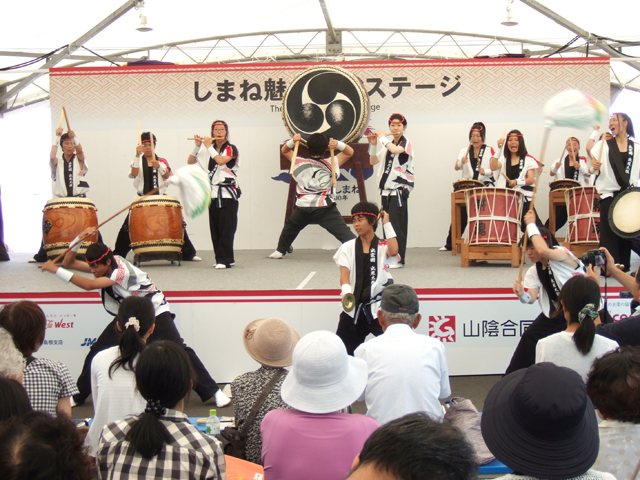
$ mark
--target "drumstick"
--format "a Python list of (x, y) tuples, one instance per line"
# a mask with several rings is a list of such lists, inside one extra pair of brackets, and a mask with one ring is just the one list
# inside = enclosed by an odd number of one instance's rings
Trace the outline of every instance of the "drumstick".
[(154, 147), (154, 136), (152, 132), (149, 132), (150, 136), (150, 142), (151, 152), (152, 162), (156, 160), (155, 152)]
[(293, 156), (291, 160), (290, 175), (293, 175), (294, 170), (298, 152), (299, 146), (300, 141), (295, 141), (295, 146), (293, 152)]
[(62, 108), (61, 110), (59, 123), (59, 127), (57, 128), (62, 128), (64, 116), (64, 111)]
[(507, 183), (511, 181), (510, 180), (504, 172), (501, 172), (502, 176), (506, 179)]
[(66, 110), (64, 106), (63, 105), (62, 109), (66, 123), (67, 127), (67, 131), (71, 130), (70, 129), (70, 126)]
[[(600, 164), (603, 151), (604, 144), (606, 141), (606, 130), (605, 133), (602, 138), (600, 152), (599, 151), (598, 161)], [(595, 169), (595, 174), (598, 175), (600, 174), (600, 170), (598, 168), (596, 171)]]
[[(332, 185), (334, 189), (337, 185), (336, 175), (335, 160), (334, 149), (330, 148), (331, 161), (332, 181)], [(334, 141), (331, 137), (330, 142)]]
[[(504, 147), (507, 141), (507, 140), (505, 137), (507, 129), (508, 124), (505, 124), (501, 138), (505, 139), (504, 140), (502, 147), (500, 147), (500, 150), (497, 157), (499, 161), (499, 159), (504, 150)], [(506, 157), (505, 155), (505, 159), (506, 161)]]

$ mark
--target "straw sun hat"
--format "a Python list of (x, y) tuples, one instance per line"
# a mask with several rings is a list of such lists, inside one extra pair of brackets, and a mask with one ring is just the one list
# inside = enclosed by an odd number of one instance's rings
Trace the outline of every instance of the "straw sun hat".
[(245, 327), (243, 334), (243, 342), (246, 350), (250, 356), (260, 363), (266, 366), (277, 367), (283, 367), (291, 365), (293, 349), (300, 338), (299, 334), (283, 320), (278, 318), (256, 319)]

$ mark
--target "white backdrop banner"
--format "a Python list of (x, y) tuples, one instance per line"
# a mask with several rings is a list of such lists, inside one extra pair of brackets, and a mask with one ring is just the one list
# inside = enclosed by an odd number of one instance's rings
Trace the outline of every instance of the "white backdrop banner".
[[(277, 317), (284, 319), (302, 335), (317, 330), (335, 331), (341, 309), (339, 290), (286, 291), (165, 292), (180, 331), (186, 343), (192, 346), (217, 382), (228, 383), (240, 374), (259, 367), (244, 350), (242, 339), (244, 326), (256, 318)], [(451, 375), (503, 374), (514, 350), (523, 332), (540, 313), (538, 305), (522, 305), (509, 289), (417, 289), (423, 319), (416, 332), (444, 341)], [(0, 294), (0, 304), (27, 299), (37, 302), (47, 314), (47, 328), (45, 342), (37, 355), (66, 363), (75, 379), (80, 372), (88, 349), (113, 318), (104, 311), (98, 293)], [(610, 287), (608, 304), (611, 315), (618, 321), (630, 314), (630, 299), (619, 298), (620, 287)]]
[[(195, 134), (208, 135), (212, 121), (219, 118), (229, 123), (230, 139), (240, 149), (240, 185), (242, 189), (236, 249), (273, 249), (282, 226), (289, 177), (279, 169), (279, 145), (289, 137), (282, 120), (282, 96), (293, 78), (313, 63), (198, 65), (52, 69), (50, 76), (52, 119), (56, 127), (63, 105), (86, 151), (91, 198), (97, 204), (99, 221), (121, 208), (136, 195), (128, 175), (137, 142), (137, 122), (158, 136), (157, 154), (167, 159), (174, 169), (185, 164), (194, 143), (186, 140)], [(385, 130), (390, 113), (400, 112), (408, 119), (407, 137), (412, 141), (415, 153), (416, 187), (411, 197), (408, 247), (442, 246), (450, 221), (449, 209), (434, 206), (449, 204), (452, 183), (460, 177), (453, 167), (458, 151), (468, 145), (468, 133), (472, 122), (483, 121), (487, 127), (487, 143), (494, 147), (505, 126), (522, 130), (530, 154), (538, 158), (543, 128), (543, 105), (549, 97), (570, 87), (581, 90), (609, 105), (609, 62), (608, 58), (490, 59), (415, 61), (353, 62), (339, 64), (359, 78), (370, 97), (370, 125)], [(337, 248), (338, 242), (316, 225), (305, 230), (296, 242), (296, 248)], [(354, 172), (344, 171), (338, 186), (338, 205), (345, 214), (358, 199)], [(585, 146), (589, 133), (560, 128), (551, 135), (545, 164), (561, 154), (566, 138), (576, 134)], [(198, 249), (211, 249), (207, 219), (189, 220), (189, 234)], [(542, 176), (536, 209), (546, 219), (549, 176)], [(369, 200), (380, 201), (375, 178), (369, 170), (366, 183)], [(105, 225), (103, 233), (106, 243), (114, 243), (120, 221)], [(43, 172), (49, 160), (42, 158)]]

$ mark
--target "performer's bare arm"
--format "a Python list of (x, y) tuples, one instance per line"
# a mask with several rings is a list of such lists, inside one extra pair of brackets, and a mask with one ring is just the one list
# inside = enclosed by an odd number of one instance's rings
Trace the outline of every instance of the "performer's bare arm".
[[(591, 151), (596, 141), (591, 138), (588, 139), (586, 146), (586, 150), (589, 156), (591, 157)], [(599, 131), (600, 125), (598, 124), (594, 124), (593, 127), (595, 131)]]
[[(138, 167), (132, 167), (131, 170), (131, 177), (137, 177), (139, 173), (140, 168)], [(136, 157), (140, 157), (143, 153), (143, 149), (142, 145), (137, 145), (136, 148)]]
[[(387, 256), (390, 257), (397, 255), (399, 251), (398, 243), (396, 237), (386, 239), (387, 245)], [(389, 214), (386, 211), (382, 210), (381, 213), (382, 224), (384, 225), (390, 222)]]
[[(516, 280), (512, 288), (514, 293), (519, 297), (523, 297), (521, 296), (525, 294), (525, 290), (521, 282), (516, 279)], [(539, 292), (539, 288), (531, 288), (526, 291), (530, 296), (528, 303), (531, 304), (535, 303)]]
[[(80, 166), (81, 169), (84, 168), (85, 155), (84, 154), (82, 146), (79, 142), (75, 147), (76, 157), (78, 159)], [(75, 138), (75, 133), (73, 130), (69, 130), (68, 133), (70, 138), (73, 142), (73, 138)]]
[[(87, 291), (106, 288), (115, 284), (114, 281), (107, 277), (102, 277), (91, 279), (78, 275), (74, 274), (69, 281), (75, 285)], [(47, 271), (55, 274), (61, 266), (54, 264), (52, 260), (48, 260), (42, 267), (43, 272)], [(85, 262), (81, 262), (75, 259), (74, 262), (69, 268), (75, 269), (79, 271), (85, 271), (86, 273), (91, 273), (91, 269), (87, 272), (78, 264), (83, 264), (87, 267), (90, 267)]]
[(342, 285), (346, 284), (350, 284), (350, 269), (344, 266), (340, 266), (340, 284)]
[[(281, 153), (290, 161), (292, 160), (293, 156), (293, 149), (289, 148), (286, 143), (282, 146), (281, 151)], [(300, 134), (296, 134), (292, 139), (295, 142), (300, 142), (302, 138)]]
[[(494, 157), (493, 156), (490, 160), (490, 167), (492, 171), (500, 170), (502, 167), (502, 165), (498, 158)], [(504, 138), (500, 138), (497, 143), (498, 143), (499, 150), (501, 149), (504, 144)]]
[[(353, 155), (354, 151), (352, 147), (345, 143), (345, 148), (336, 156), (338, 161), (338, 165), (341, 166)], [(338, 146), (338, 141), (334, 139), (329, 143), (329, 147), (334, 149)]]
[[(369, 163), (372, 165), (376, 165), (379, 161), (379, 159), (377, 155), (370, 155)], [(370, 136), (369, 139), (371, 145), (376, 146), (377, 144), (377, 136)]]
[[(537, 251), (540, 256), (546, 259), (561, 262), (573, 269), (578, 268), (579, 264), (563, 249), (559, 249), (549, 248), (545, 240), (541, 235), (536, 234), (530, 237), (529, 241)], [(530, 209), (525, 216), (524, 220), (527, 225), (535, 223), (535, 213)]]
[[(388, 142), (386, 146), (387, 150), (394, 154), (398, 154), (406, 152), (404, 148), (392, 142)], [(375, 132), (378, 137), (379, 138), (386, 137), (385, 133), (381, 130), (378, 130)]]
[(468, 163), (469, 161), (468, 157), (469, 156), (465, 155), (461, 158), (456, 160), (455, 166), (454, 167), (456, 171), (462, 170), (464, 164)]
[[(209, 151), (211, 156), (218, 165), (224, 165), (230, 161), (235, 157), (229, 156), (224, 156), (220, 155), (213, 149)], [(211, 147), (214, 141), (212, 138), (204, 138), (203, 142), (208, 151), (210, 147)]]
[[(50, 164), (52, 168), (58, 167), (57, 166), (58, 160), (57, 156), (57, 152), (59, 144), (58, 142), (55, 144), (53, 144), (51, 149), (50, 156)], [(56, 135), (58, 138), (63, 134), (63, 130), (62, 128), (58, 128), (57, 130), (56, 128)]]
[(634, 285), (636, 282), (635, 278), (616, 267), (615, 260), (611, 255), (606, 248), (602, 247), (600, 248), (605, 254), (607, 262), (606, 267), (607, 274), (609, 274), (629, 291), (633, 292)]

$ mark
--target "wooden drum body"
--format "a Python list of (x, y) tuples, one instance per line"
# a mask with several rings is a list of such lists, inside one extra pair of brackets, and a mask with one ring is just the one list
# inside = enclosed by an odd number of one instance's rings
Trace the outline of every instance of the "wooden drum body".
[(566, 241), (571, 244), (590, 243), (599, 243), (599, 224), (600, 220), (599, 205), (599, 195), (594, 187), (590, 186), (566, 189), (565, 194), (565, 199), (568, 217)]
[[(42, 224), (44, 248), (49, 258), (54, 258), (67, 250), (71, 242), (87, 227), (98, 227), (97, 210), (91, 199), (75, 197), (64, 197), (49, 200), (43, 210), (43, 226)], [(84, 255), (89, 244), (99, 241), (97, 233), (84, 241), (77, 254)]]
[(468, 216), (468, 244), (473, 245), (483, 245), (487, 244), (500, 245), (512, 245), (518, 242), (520, 234), (520, 220), (522, 212), (523, 196), (521, 192), (510, 189), (485, 187), (466, 190), (465, 197)]
[(453, 183), (453, 191), (455, 192), (462, 191), (475, 188), (479, 188), (484, 187), (484, 184), (480, 181), (475, 180), (471, 179), (465, 179), (463, 180), (459, 180)]
[(130, 245), (135, 254), (154, 252), (180, 252), (184, 243), (184, 233), (182, 211), (182, 207), (177, 198), (166, 195), (152, 195), (135, 203), (131, 209), (129, 220)]

